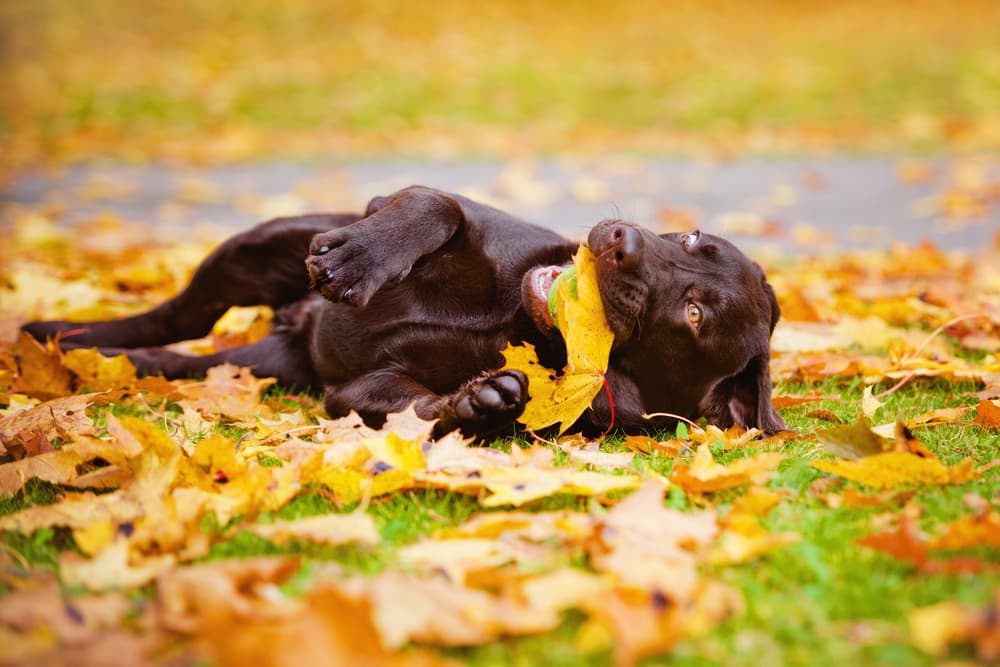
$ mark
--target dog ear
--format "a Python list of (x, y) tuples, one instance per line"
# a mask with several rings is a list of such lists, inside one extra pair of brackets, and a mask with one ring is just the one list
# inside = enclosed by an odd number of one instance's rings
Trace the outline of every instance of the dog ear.
[(724, 429), (737, 423), (747, 428), (759, 428), (767, 434), (773, 434), (787, 428), (784, 421), (771, 404), (772, 387), (768, 367), (769, 355), (765, 353), (752, 358), (744, 369), (735, 375), (725, 379), (712, 388), (700, 407), (700, 412), (712, 423)]
[[(765, 301), (770, 314), (769, 321), (769, 329), (772, 334), (780, 318), (781, 311), (773, 288), (767, 281), (766, 276), (760, 264), (754, 263), (755, 270), (759, 276), (764, 295)], [(759, 304), (763, 307), (764, 303)]]

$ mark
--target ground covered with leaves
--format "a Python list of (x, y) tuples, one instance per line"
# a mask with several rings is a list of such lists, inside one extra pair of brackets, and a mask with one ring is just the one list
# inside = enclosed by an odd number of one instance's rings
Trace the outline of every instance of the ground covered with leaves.
[[(767, 268), (786, 315), (774, 335), (775, 404), (793, 430), (765, 440), (759, 433), (682, 423), (676, 431), (589, 441), (572, 435), (549, 441), (521, 435), (478, 447), (454, 435), (429, 442), (430, 425), (405, 412), (374, 431), (355, 418), (328, 421), (316, 396), (291, 393), (228, 365), (191, 380), (138, 379), (128, 361), (81, 349), (66, 353), (16, 334), (20, 322), (43, 317), (94, 318), (135, 312), (178, 290), (209, 243), (155, 243), (144, 229), (104, 219), (68, 232), (40, 213), (19, 217), (0, 252), (0, 414), (0, 662), (36, 664), (619, 664), (935, 664), (945, 656), (959, 664), (1000, 657), (1000, 476), (997, 446), (1000, 410), (1000, 244), (975, 254), (945, 254), (928, 245), (806, 261), (772, 261)], [(192, 354), (255, 340), (267, 331), (270, 313), (262, 308), (228, 312), (208, 338), (180, 346)]]

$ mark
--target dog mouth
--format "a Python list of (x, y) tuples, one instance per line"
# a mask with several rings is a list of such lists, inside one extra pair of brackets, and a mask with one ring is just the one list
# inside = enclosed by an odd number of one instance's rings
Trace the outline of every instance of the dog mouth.
[(554, 317), (551, 298), (553, 288), (557, 286), (557, 279), (573, 266), (572, 264), (557, 266), (541, 266), (531, 269), (525, 276), (522, 283), (522, 301), (526, 309), (538, 327), (544, 331), (548, 331), (557, 328)]

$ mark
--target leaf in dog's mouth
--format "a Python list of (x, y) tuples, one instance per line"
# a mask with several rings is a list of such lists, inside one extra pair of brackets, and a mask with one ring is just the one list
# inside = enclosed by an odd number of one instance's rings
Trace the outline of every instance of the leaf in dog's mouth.
[(603, 386), (614, 336), (606, 320), (597, 281), (595, 257), (587, 247), (581, 245), (573, 259), (574, 267), (562, 273), (552, 285), (549, 302), (553, 318), (566, 343), (567, 353), (567, 366), (559, 376), (540, 364), (533, 346), (529, 344), (521, 346), (508, 345), (503, 352), (506, 360), (505, 368), (523, 371), (529, 378), (529, 402), (519, 420), (529, 429), (535, 430), (559, 423), (561, 433), (571, 426), (590, 405)]

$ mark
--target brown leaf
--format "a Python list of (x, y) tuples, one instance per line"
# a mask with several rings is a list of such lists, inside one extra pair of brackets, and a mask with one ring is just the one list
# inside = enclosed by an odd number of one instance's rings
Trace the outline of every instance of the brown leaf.
[(772, 397), (772, 406), (776, 409), (780, 409), (811, 402), (816, 402), (826, 400), (837, 400), (837, 397), (826, 396), (819, 392), (809, 392), (803, 395), (776, 395)]
[(658, 441), (645, 435), (628, 435), (623, 439), (622, 444), (626, 447), (635, 451), (647, 454), (657, 453), (672, 457), (678, 456), (689, 448), (690, 443), (686, 441), (674, 439), (665, 441)]
[(386, 572), (365, 585), (372, 603), (374, 621), (385, 647), (399, 648), (409, 641), (425, 642), (449, 646), (466, 646), (486, 643), (506, 634), (532, 634), (552, 630), (561, 622), (560, 609), (549, 606), (531, 607), (517, 595), (495, 595), (469, 588), (440, 576), (412, 576), (396, 572)]
[(897, 420), (895, 428), (895, 439), (893, 445), (893, 451), (907, 453), (923, 458), (936, 461), (938, 460), (936, 456), (916, 439), (906, 424), (905, 424), (901, 418)]
[[(156, 582), (160, 621), (163, 627), (175, 632), (190, 634), (201, 632), (208, 623), (271, 621), (291, 612), (293, 604), (276, 604), (262, 595), (268, 586), (283, 582), (299, 569), (299, 559), (292, 557), (258, 557), (246, 559), (231, 560), (169, 570), (159, 575)], [(219, 638), (225, 640), (234, 628), (227, 628)]]
[(194, 408), (206, 415), (221, 416), (236, 420), (247, 419), (255, 415), (259, 407), (261, 390), (275, 382), (274, 378), (259, 379), (254, 376), (249, 368), (241, 368), (227, 363), (208, 370), (205, 381), (176, 382), (179, 390)]
[(234, 610), (216, 609), (200, 622), (197, 629), (199, 638), (212, 658), (225, 667), (240, 667), (244, 665), (258, 665), (265, 667), (292, 665), (348, 665), (360, 667), (392, 667), (445, 665), (447, 661), (416, 649), (405, 652), (394, 652), (385, 648), (374, 625), (371, 603), (363, 596), (352, 596), (331, 585), (319, 585), (305, 597), (301, 603), (278, 617), (263, 618), (258, 615), (247, 617)]
[(23, 444), (23, 442), (39, 434), (50, 440), (67, 432), (82, 435), (89, 435), (95, 432), (92, 421), (86, 414), (86, 409), (89, 405), (104, 402), (112, 397), (107, 394), (86, 394), (55, 399), (15, 413), (0, 420), (0, 443), (7, 449), (12, 449)]
[(830, 410), (824, 409), (817, 409), (806, 413), (806, 417), (830, 422), (842, 425), (843, 421), (840, 417)]
[(867, 536), (858, 540), (858, 544), (886, 553), (898, 559), (920, 568), (928, 561), (928, 554), (926, 537), (920, 529), (918, 520), (904, 511), (899, 517), (898, 526), (894, 529)]
[(927, 547), (936, 550), (956, 550), (974, 547), (987, 546), (1000, 549), (1000, 514), (994, 509), (987, 506), (975, 514), (959, 518), (945, 526), (942, 532), (935, 538), (929, 541)]
[(967, 406), (960, 406), (962, 407), (935, 409), (913, 418), (906, 420), (906, 425), (911, 428), (936, 426), (939, 425), (956, 423), (973, 408)]
[(594, 567), (600, 571), (616, 574), (625, 586), (651, 591), (657, 591), (675, 601), (688, 600), (697, 587), (699, 578), (695, 569), (695, 553), (709, 543), (718, 532), (713, 512), (685, 513), (663, 507), (663, 486), (654, 482), (649, 482), (610, 510), (596, 526), (593, 539), (587, 546)]
[(978, 559), (958, 557), (946, 559), (932, 559), (930, 555), (931, 543), (921, 530), (917, 519), (904, 509), (898, 517), (897, 527), (858, 539), (858, 544), (886, 553), (927, 573), (957, 574), (982, 572), (990, 566)]
[(36, 478), (58, 484), (71, 482), (79, 476), (78, 466), (98, 458), (110, 464), (123, 464), (130, 458), (138, 455), (143, 450), (140, 446), (114, 441), (106, 441), (93, 438), (81, 438), (56, 450), (0, 465), (0, 493), (7, 495), (18, 492), (29, 479)]
[(764, 516), (783, 499), (783, 495), (769, 490), (763, 487), (752, 487), (719, 522), (722, 531), (707, 556), (708, 561), (715, 564), (728, 564), (743, 563), (800, 540), (800, 534), (792, 532), (773, 533), (766, 530), (760, 523), (760, 517)]

